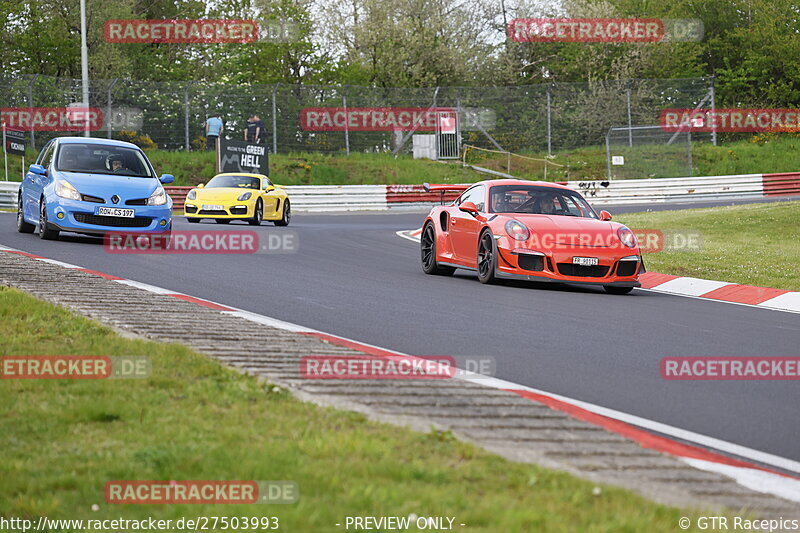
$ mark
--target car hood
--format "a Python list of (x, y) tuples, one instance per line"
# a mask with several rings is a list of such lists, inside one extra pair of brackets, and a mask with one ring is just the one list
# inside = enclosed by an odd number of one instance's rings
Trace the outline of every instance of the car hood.
[(57, 172), (56, 177), (66, 180), (76, 188), (80, 194), (95, 196), (106, 199), (115, 194), (124, 200), (146, 198), (152, 195), (161, 185), (157, 179), (114, 175), (65, 172)]
[(622, 225), (618, 223), (589, 218), (566, 216), (535, 214), (515, 214), (513, 217), (509, 215), (502, 215), (507, 219), (513, 218), (524, 224), (536, 235), (549, 235), (554, 243), (595, 248), (618, 248), (623, 247), (617, 236), (617, 231)]
[(196, 199), (204, 201), (236, 201), (244, 192), (252, 192), (254, 197), (259, 191), (255, 189), (250, 189), (233, 187), (227, 188), (213, 188), (196, 189)]

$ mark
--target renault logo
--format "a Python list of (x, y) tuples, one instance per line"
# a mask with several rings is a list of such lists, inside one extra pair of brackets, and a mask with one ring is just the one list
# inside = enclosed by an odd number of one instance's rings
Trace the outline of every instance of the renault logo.
[(120, 200), (120, 199), (117, 195), (113, 195), (111, 198), (112, 203), (117, 204)]

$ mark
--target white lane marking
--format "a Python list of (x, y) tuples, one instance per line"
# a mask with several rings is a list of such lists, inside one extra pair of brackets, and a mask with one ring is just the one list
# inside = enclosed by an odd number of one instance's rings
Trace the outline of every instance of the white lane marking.
[(757, 305), (761, 307), (772, 309), (778, 309), (786, 311), (800, 312), (800, 292), (788, 292), (770, 299)]
[(658, 290), (675, 294), (693, 296), (701, 296), (707, 293), (725, 286), (731, 285), (733, 283), (716, 281), (690, 277), (680, 277), (675, 279), (665, 282), (657, 286)]
[(112, 280), (114, 282), (144, 290), (152, 293), (164, 295), (175, 294), (183, 294), (176, 291), (170, 290), (155, 286), (140, 282), (124, 279), (119, 280)]
[(773, 494), (791, 501), (800, 502), (800, 484), (795, 480), (779, 475), (755, 469), (737, 467), (729, 465), (685, 457), (680, 459), (691, 466), (703, 470), (721, 474), (733, 478), (741, 485), (756, 492)]
[(83, 267), (75, 265), (48, 258), (37, 258), (37, 260), (47, 263), (71, 269), (78, 269)]
[(297, 333), (312, 333), (316, 332), (315, 330), (291, 323), (242, 310), (237, 310), (233, 311), (221, 311), (224, 314), (241, 318), (260, 324), (265, 325), (279, 329)]
[[(639, 427), (733, 455), (793, 472), (800, 473), (800, 462), (686, 430), (568, 397), (499, 379), (469, 372), (461, 372), (456, 378), (498, 389), (522, 390), (544, 395), (600, 415), (615, 419)], [(266, 324), (277, 328), (300, 333), (323, 333), (314, 329), (231, 307), (235, 311), (220, 311), (251, 320), (264, 320)], [(129, 280), (115, 280), (145, 290), (149, 288), (162, 290), (164, 294), (176, 294), (176, 292)], [(409, 356), (407, 354), (371, 345), (336, 335), (328, 334), (334, 337), (364, 346), (369, 346), (399, 355)], [(782, 497), (779, 491), (772, 491), (770, 486), (764, 489), (777, 496)], [(800, 487), (800, 481), (789, 479)], [(738, 477), (728, 475), (738, 481)]]
[(421, 237), (413, 237), (409, 234), (411, 230), (402, 230), (395, 233), (400, 237), (409, 240), (418, 244), (421, 242)]

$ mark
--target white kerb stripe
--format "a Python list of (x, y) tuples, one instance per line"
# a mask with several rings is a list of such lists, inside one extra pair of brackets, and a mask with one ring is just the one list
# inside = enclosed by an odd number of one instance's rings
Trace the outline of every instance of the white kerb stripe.
[(690, 296), (700, 296), (717, 289), (732, 284), (725, 282), (701, 279), (689, 277), (681, 277), (665, 282), (652, 289), (661, 292), (665, 292)]

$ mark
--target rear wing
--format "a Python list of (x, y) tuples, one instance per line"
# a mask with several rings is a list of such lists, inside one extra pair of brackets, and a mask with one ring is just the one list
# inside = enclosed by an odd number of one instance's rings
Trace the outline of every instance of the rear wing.
[(471, 185), (453, 184), (435, 184), (423, 183), (423, 189), (427, 192), (440, 192), (440, 202), (443, 206), (445, 197), (445, 193), (450, 192), (462, 192), (468, 189)]

